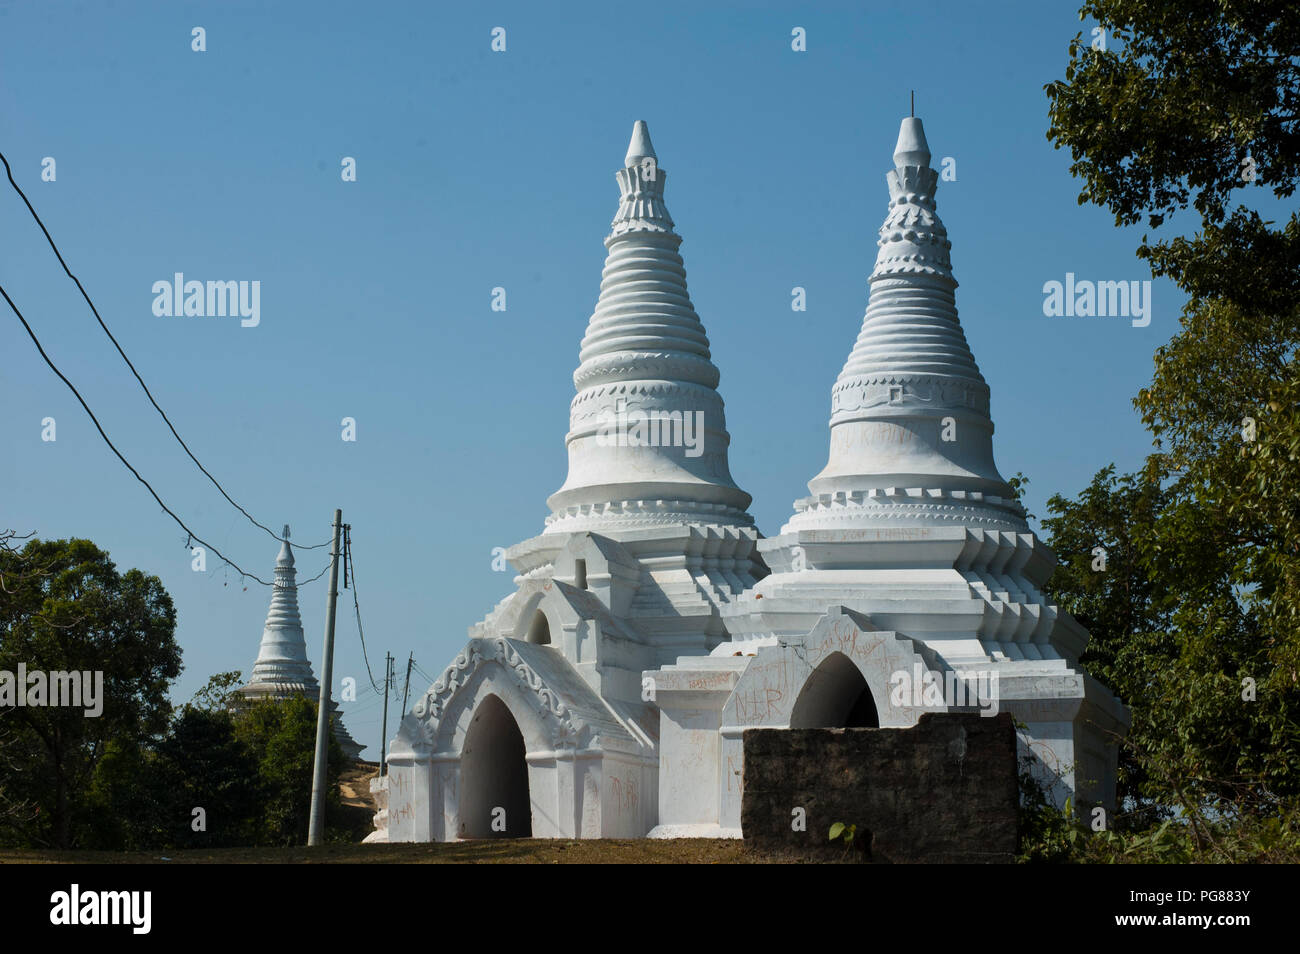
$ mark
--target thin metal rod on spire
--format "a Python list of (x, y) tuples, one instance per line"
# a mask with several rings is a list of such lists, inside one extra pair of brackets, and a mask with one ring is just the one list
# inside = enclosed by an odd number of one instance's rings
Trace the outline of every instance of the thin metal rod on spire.
[(914, 119), (915, 115), (915, 92), (913, 89), (911, 92), (911, 115)]
[(317, 731), (308, 839), (308, 846), (317, 846), (322, 843), (324, 828), (324, 811), (327, 774), (328, 740), (336, 607), (338, 590), (339, 548), (341, 525), (341, 510), (335, 511), (333, 526), (330, 573), (327, 600), (326, 619), (319, 698)]

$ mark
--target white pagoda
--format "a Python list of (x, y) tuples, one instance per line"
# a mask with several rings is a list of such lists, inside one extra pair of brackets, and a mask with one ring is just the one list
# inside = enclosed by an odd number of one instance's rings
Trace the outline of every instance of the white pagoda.
[[(313, 701), (319, 700), (319, 685), (306, 654), (306, 643), (298, 605), (295, 561), (289, 541), (290, 528), (285, 524), (281, 547), (275, 564), (272, 597), (257, 657), (249, 682), (238, 691), (250, 702), (265, 699), (279, 700), (294, 695), (302, 695)], [(332, 699), (330, 705), (334, 735), (347, 759), (357, 759), (364, 747), (351, 738)]]
[[(927, 711), (1010, 710), (1023, 724), (1020, 745), (1061, 802), (1113, 805), (1116, 734), (1128, 723), (1118, 699), (1075, 665), (1088, 634), (1038, 592), (1056, 564), (993, 463), (988, 391), (958, 324), (947, 234), (935, 211), (936, 175), (919, 118), (904, 119), (889, 181), (890, 200), (861, 334), (832, 392), (830, 459), (778, 537), (763, 540), (747, 511), (751, 499), (730, 478), (723, 404), (707, 337), (687, 292), (679, 238), (663, 201), (665, 179), (644, 123), (638, 121), (618, 180), (620, 195), (597, 303), (581, 345), (568, 436), (569, 478), (551, 498), (546, 530), (506, 552), (518, 572), (515, 590), (470, 631), (470, 643), (403, 719), (391, 749), (383, 840), (422, 841), (498, 835), (552, 837), (740, 836), (744, 729), (758, 727), (911, 726)], [(899, 690), (899, 674), (918, 683), (916, 692)]]

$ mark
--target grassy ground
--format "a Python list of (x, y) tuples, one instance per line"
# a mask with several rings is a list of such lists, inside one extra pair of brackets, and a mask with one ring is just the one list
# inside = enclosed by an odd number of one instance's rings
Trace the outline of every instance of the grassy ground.
[(696, 864), (761, 863), (773, 861), (746, 849), (740, 840), (673, 839), (605, 840), (496, 839), (442, 844), (359, 845), (330, 845), (315, 849), (299, 848), (243, 848), (120, 853), (116, 852), (0, 850), (0, 863), (82, 864), (251, 863), (306, 864), (310, 863), (413, 864), (465, 863)]
[[(741, 841), (724, 839), (628, 840), (488, 839), (444, 844), (330, 844), (317, 849), (268, 847), (134, 852), (26, 850), (0, 850), (0, 864), (244, 864), (446, 864), (450, 863), (601, 864), (706, 864), (761, 863), (775, 860), (746, 849)], [(369, 791), (369, 780), (379, 772), (377, 763), (358, 762), (341, 773), (340, 788), (349, 834), (358, 840), (370, 831), (375, 807)]]

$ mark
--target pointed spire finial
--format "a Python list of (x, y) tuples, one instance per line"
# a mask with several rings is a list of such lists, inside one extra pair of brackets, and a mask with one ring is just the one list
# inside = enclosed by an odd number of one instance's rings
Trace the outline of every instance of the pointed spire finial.
[(642, 119), (635, 122), (631, 139), (625, 159), (625, 166), (629, 167), (639, 163), (642, 159), (649, 158), (657, 160), (657, 156), (652, 146), (646, 122)]
[[(290, 531), (289, 524), (284, 524), (281, 541), (282, 544), (277, 557), (277, 574), (280, 568), (292, 568), (295, 563), (291, 545), (289, 541)], [(282, 585), (280, 581), (275, 584), (278, 586)]]
[(908, 166), (929, 167), (931, 156), (921, 119), (914, 117), (903, 118), (895, 151), (893, 157), (896, 167)]
[(913, 89), (911, 92), (911, 108), (910, 113), (911, 117), (915, 118), (915, 92)]

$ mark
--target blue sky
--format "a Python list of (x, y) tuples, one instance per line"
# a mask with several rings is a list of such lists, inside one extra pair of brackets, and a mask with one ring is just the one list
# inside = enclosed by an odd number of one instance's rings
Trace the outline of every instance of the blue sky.
[[(325, 541), (336, 506), (351, 525), (371, 665), (380, 679), (385, 649), (436, 676), (512, 583), (491, 568), (491, 550), (538, 534), (566, 470), (565, 437), (579, 342), (596, 299), (619, 169), (635, 119), (646, 119), (664, 170), (693, 300), (711, 338), (732, 438), (731, 469), (764, 533), (775, 534), (826, 460), (830, 388), (860, 328), (897, 130), (913, 88), (936, 165), (952, 156), (958, 179), (940, 184), (938, 208), (951, 236), (962, 325), (992, 393), (996, 458), (1003, 473), (1029, 476), (1028, 507), (1042, 517), (1050, 493), (1076, 494), (1108, 462), (1133, 469), (1151, 446), (1130, 401), (1151, 376), (1152, 352), (1175, 332), (1183, 298), (1169, 282), (1155, 281), (1152, 323), (1135, 329), (1126, 318), (1045, 318), (1042, 285), (1051, 279), (1140, 280), (1151, 276), (1133, 254), (1143, 230), (1117, 229), (1107, 211), (1079, 204), (1067, 157), (1048, 143), (1044, 84), (1063, 76), (1069, 40), (1083, 28), (1071, 3), (822, 4), (814, 11), (786, 4), (344, 4), (0, 2), (0, 149), (125, 350), (191, 447), (237, 501), (270, 527), (291, 523), (295, 541)], [(0, 523), (44, 537), (89, 537), (119, 564), (157, 574), (175, 600), (186, 669), (172, 693), (183, 702), (216, 671), (252, 669), (270, 594), (209, 558), (207, 574), (195, 573), (181, 532), (113, 456), (7, 309), (0, 317)], [(246, 568), (269, 580), (278, 545), (224, 502), (175, 444), (6, 182), (0, 192), (0, 280), (129, 459), (191, 527)], [(261, 281), (261, 324), (245, 329), (236, 318), (155, 317), (152, 284), (180, 272), (192, 279)], [(348, 591), (341, 595), (335, 674), (367, 681)], [(351, 731), (377, 757), (381, 700), (369, 692), (343, 709)], [(310, 659), (319, 667), (325, 581), (300, 591)], [(299, 553), (300, 578), (322, 569), (326, 550)], [(807, 312), (790, 311), (792, 287), (807, 289)], [(341, 181), (342, 157), (356, 158), (357, 182)], [(42, 418), (56, 418), (57, 441), (41, 441)], [(357, 441), (341, 440), (341, 418), (357, 420)], [(507, 289), (507, 311), (490, 310), (495, 286)], [(792, 28), (806, 29), (807, 52), (791, 50)], [(190, 49), (194, 26), (206, 29), (206, 53)], [(495, 26), (506, 28), (506, 52), (490, 51)], [(57, 180), (40, 179), (45, 156), (56, 159)]]

